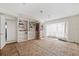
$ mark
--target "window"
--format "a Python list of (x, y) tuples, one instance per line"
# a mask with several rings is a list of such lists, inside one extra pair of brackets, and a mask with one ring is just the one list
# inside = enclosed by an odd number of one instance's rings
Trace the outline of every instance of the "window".
[(46, 36), (52, 36), (62, 38), (64, 38), (65, 32), (65, 22), (60, 22), (62, 23), (56, 23), (47, 25), (46, 30)]

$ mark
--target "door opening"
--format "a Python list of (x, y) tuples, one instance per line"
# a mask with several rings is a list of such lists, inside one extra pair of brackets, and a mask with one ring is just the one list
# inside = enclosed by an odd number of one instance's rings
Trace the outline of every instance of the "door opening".
[(40, 39), (40, 29), (39, 31), (40, 27), (40, 24), (38, 23), (36, 23), (36, 39)]
[(16, 38), (17, 34), (16, 30), (17, 28), (16, 29), (17, 25), (17, 24), (15, 20), (6, 20), (5, 27), (5, 33), (6, 43), (10, 43), (17, 42), (17, 36)]

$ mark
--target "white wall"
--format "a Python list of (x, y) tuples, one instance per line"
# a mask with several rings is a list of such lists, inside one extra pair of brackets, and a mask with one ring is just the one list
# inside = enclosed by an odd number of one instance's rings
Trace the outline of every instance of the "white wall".
[[(61, 22), (65, 21), (63, 22), (66, 22), (66, 34), (65, 32), (66, 36), (66, 39), (63, 39), (71, 42), (75, 42), (79, 43), (79, 15), (75, 15), (73, 16), (65, 17), (60, 19), (52, 20), (48, 22), (45, 23), (45, 25), (53, 23)], [(46, 33), (45, 31), (44, 34)]]
[(1, 16), (0, 18), (0, 50), (1, 48)]
[(2, 15), (0, 19), (1, 23), (1, 29), (0, 27), (2, 35), (1, 36), (1, 47), (2, 49), (5, 45), (5, 17), (3, 16)]
[(73, 16), (75, 17), (71, 17), (68, 21), (68, 37), (69, 41), (74, 42), (75, 42), (79, 43), (79, 16)]

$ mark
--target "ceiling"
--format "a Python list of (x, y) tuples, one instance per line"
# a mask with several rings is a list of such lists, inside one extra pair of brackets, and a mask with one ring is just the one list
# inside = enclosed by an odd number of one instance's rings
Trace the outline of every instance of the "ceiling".
[(42, 22), (48, 21), (51, 20), (60, 18), (70, 16), (77, 14), (79, 14), (79, 4), (77, 3), (0, 3), (0, 8), (7, 9), (5, 10), (11, 11), (19, 15), (21, 15), (30, 16), (35, 18), (41, 21)]

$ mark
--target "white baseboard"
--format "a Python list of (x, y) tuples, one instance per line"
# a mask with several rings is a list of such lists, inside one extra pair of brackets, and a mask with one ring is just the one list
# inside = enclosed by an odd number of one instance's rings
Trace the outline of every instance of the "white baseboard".
[(20, 39), (16, 42), (23, 42), (29, 40), (27, 39)]
[(0, 48), (1, 49), (7, 44), (3, 44)]
[(13, 43), (14, 42), (18, 42), (14, 40), (10, 41), (7, 41), (6, 44)]

